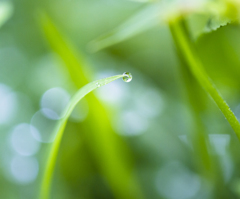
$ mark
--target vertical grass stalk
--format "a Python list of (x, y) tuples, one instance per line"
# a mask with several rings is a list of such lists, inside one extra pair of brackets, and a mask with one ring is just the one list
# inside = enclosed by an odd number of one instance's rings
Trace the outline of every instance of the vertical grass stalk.
[(191, 40), (189, 36), (189, 34), (184, 25), (184, 21), (181, 17), (169, 23), (170, 27), (176, 46), (181, 51), (184, 58), (187, 63), (192, 74), (196, 79), (199, 83), (202, 86), (215, 102), (223, 114), (224, 115), (235, 132), (239, 140), (240, 140), (240, 124), (236, 117), (222, 97), (211, 80), (210, 79), (205, 71), (201, 62), (195, 50), (194, 45)]

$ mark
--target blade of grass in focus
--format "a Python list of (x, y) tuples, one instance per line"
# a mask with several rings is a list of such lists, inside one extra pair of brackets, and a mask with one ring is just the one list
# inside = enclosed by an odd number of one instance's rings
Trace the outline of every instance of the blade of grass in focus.
[(41, 186), (40, 199), (45, 199), (49, 198), (49, 194), (51, 183), (51, 181), (54, 169), (57, 156), (65, 127), (68, 119), (70, 115), (74, 108), (81, 99), (90, 92), (99, 87), (98, 85), (104, 85), (109, 83), (124, 76), (125, 75), (116, 75), (118, 76), (114, 76), (99, 80), (90, 83), (81, 88), (72, 98), (69, 103), (65, 110), (64, 115), (58, 122), (55, 129), (54, 135), (56, 135), (56, 137), (51, 147), (50, 152), (48, 157), (45, 171), (43, 176), (43, 180)]
[[(132, 160), (126, 145), (120, 137), (112, 130), (110, 122), (105, 109), (103, 106), (91, 92), (86, 98), (89, 105), (89, 113), (87, 118), (81, 125), (85, 126), (81, 129), (81, 133), (84, 134), (84, 138), (101, 172), (116, 198), (122, 199), (121, 198), (137, 199), (143, 198), (142, 193), (137, 183), (132, 175)], [(85, 75), (84, 70), (89, 69), (87, 64), (83, 57), (69, 41), (61, 34), (52, 21), (49, 16), (43, 13), (39, 17), (41, 27), (46, 37), (47, 41), (50, 45), (53, 51), (57, 53), (63, 60), (72, 80), (76, 87), (80, 88), (89, 81)]]
[(215, 102), (223, 114), (224, 115), (235, 132), (239, 140), (240, 140), (240, 124), (236, 117), (228, 105), (221, 96), (215, 86), (206, 73), (203, 68), (202, 64), (197, 55), (194, 47), (190, 39), (189, 40), (189, 35), (184, 27), (184, 20), (180, 18), (170, 23), (170, 27), (176, 46), (178, 47), (187, 63), (188, 63), (189, 69), (195, 78), (199, 83), (207, 92)]

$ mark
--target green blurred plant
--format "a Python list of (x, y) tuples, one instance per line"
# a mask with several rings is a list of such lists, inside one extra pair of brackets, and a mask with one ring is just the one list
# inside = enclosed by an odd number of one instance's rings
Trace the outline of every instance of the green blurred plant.
[(149, 5), (142, 11), (126, 22), (122, 25), (121, 25), (113, 31), (100, 37), (89, 44), (89, 48), (93, 51), (96, 51), (122, 41), (142, 32), (144, 30), (164, 22), (169, 24), (175, 44), (190, 70), (192, 74), (199, 83), (202, 86), (215, 102), (228, 121), (240, 140), (240, 124), (236, 117), (227, 104), (223, 99), (213, 83), (207, 75), (195, 49), (193, 38), (187, 27), (187, 17), (192, 14), (199, 14), (203, 16), (207, 19), (205, 24), (203, 27), (199, 27), (194, 30), (198, 32), (198, 34), (202, 34), (203, 32), (215, 30), (229, 23), (234, 23), (239, 21), (240, 14), (240, 10), (239, 8), (240, 2), (236, 0), (219, 0), (215, 1), (205, 0), (190, 1), (192, 0), (183, 1), (171, 0), (173, 1), (161, 0), (163, 1), (158, 1)]
[[(240, 2), (236, 0), (219, 0), (215, 1), (205, 0), (191, 1), (163, 0), (161, 1), (149, 2), (145, 8), (137, 14), (111, 32), (106, 34), (91, 42), (88, 47), (92, 51), (97, 51), (132, 37), (150, 28), (161, 24), (165, 24), (169, 25), (179, 56), (184, 62), (184, 67), (191, 72), (191, 74), (202, 88), (209, 94), (226, 118), (240, 140), (240, 125), (237, 119), (208, 76), (200, 59), (196, 50), (195, 43), (196, 38), (203, 33), (215, 30), (230, 23), (238, 22), (240, 10), (239, 11)], [(48, 40), (52, 47), (64, 60), (73, 79), (75, 84), (79, 87), (87, 81), (82, 70), (80, 70), (76, 67), (79, 63), (76, 53), (56, 30), (53, 23), (48, 18), (44, 18), (41, 23)], [(134, 193), (125, 192), (128, 188), (124, 184), (130, 180), (125, 180), (131, 178), (129, 172), (129, 163), (126, 164), (118, 160), (121, 166), (115, 170), (120, 171), (119, 176), (114, 170), (108, 159), (110, 156), (111, 162), (115, 162), (114, 154), (108, 154), (108, 148), (102, 149), (96, 147), (95, 154), (99, 154), (96, 150), (101, 150), (104, 158), (98, 161), (103, 172), (107, 177), (109, 183), (112, 187), (113, 191), (118, 198), (141, 198), (142, 194), (139, 190), (137, 183), (132, 183), (134, 187)], [(68, 117), (64, 117), (58, 128), (59, 130), (57, 138), (53, 145), (48, 161), (47, 168), (42, 186), (42, 198), (47, 198), (51, 179), (58, 149), (67, 118)], [(202, 15), (202, 25), (191, 27), (195, 19), (190, 15)], [(204, 159), (208, 156), (204, 139), (203, 138), (201, 144), (204, 143), (203, 152)], [(78, 81), (79, 75), (83, 77), (83, 81)], [(102, 146), (106, 145), (106, 140), (102, 140)], [(115, 182), (117, 177), (121, 176), (121, 180)], [(80, 57), (80, 63), (84, 65), (84, 61)], [(202, 130), (201, 122), (196, 121)], [(96, 88), (96, 82), (90, 84)], [(206, 162), (206, 171), (209, 166)], [(90, 101), (95, 99), (91, 97)], [(113, 145), (109, 148), (115, 148)], [(192, 88), (189, 87), (190, 93)], [(200, 119), (196, 116), (196, 120)], [(118, 75), (118, 78), (123, 77)]]
[[(92, 151), (91, 152), (100, 168), (100, 170), (111, 188), (116, 198), (143, 198), (142, 192), (139, 186), (131, 172), (132, 168), (132, 162), (123, 140), (112, 131), (105, 109), (103, 106), (91, 92), (86, 98), (89, 103), (91, 104), (88, 117), (84, 123), (86, 127), (82, 127), (83, 131), (82, 132), (85, 136), (84, 138)], [(48, 15), (42, 12), (41, 11), (39, 17), (40, 26), (45, 36), (53, 51), (59, 55), (64, 62), (66, 68), (69, 73), (74, 84), (78, 89), (88, 83), (88, 79), (91, 73), (88, 71), (88, 77), (85, 75), (88, 64), (82, 55), (76, 49), (72, 43), (64, 37)], [(44, 179), (47, 179), (43, 183), (42, 189), (43, 197), (47, 196), (53, 170), (53, 166), (51, 158), (49, 158), (49, 170), (47, 170)], [(52, 149), (57, 149), (60, 141), (56, 141), (56, 146)], [(51, 157), (55, 157), (55, 152), (53, 150)], [(95, 89), (96, 83), (95, 81), (95, 85), (91, 84)], [(112, 78), (105, 80), (113, 80)], [(58, 133), (61, 139), (61, 134)], [(124, 76), (118, 76), (119, 78)]]
[(81, 99), (86, 95), (97, 88), (101, 86), (103, 86), (117, 79), (125, 77), (125, 75), (116, 75), (118, 76), (114, 76), (99, 80), (97, 80), (86, 85), (79, 90), (72, 98), (66, 108), (63, 114), (63, 117), (57, 122), (56, 127), (53, 134), (56, 135), (56, 136), (52, 145), (51, 146), (49, 153), (49, 157), (48, 157), (46, 166), (45, 171), (43, 177), (41, 188), (41, 193), (40, 197), (41, 199), (45, 199), (49, 198), (49, 191), (52, 177), (58, 152), (59, 148), (62, 138), (65, 127), (68, 119), (74, 108)]

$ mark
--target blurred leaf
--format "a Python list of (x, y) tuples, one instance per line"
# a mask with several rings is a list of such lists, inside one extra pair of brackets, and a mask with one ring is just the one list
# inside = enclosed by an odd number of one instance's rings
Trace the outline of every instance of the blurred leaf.
[(132, 17), (112, 31), (108, 33), (89, 43), (89, 47), (90, 51), (97, 51), (125, 40), (134, 36), (142, 32), (159, 24), (161, 20), (160, 16), (162, 13), (161, 8), (159, 4), (154, 4), (148, 6)]
[(180, 15), (201, 10), (204, 5), (205, 1), (198, 0), (193, 2), (194, 1), (180, 1), (174, 0), (170, 1), (166, 0), (161, 0), (163, 1), (153, 3), (145, 8), (128, 20), (114, 30), (104, 35), (93, 41), (89, 45), (89, 49), (92, 51), (97, 51), (101, 49), (115, 44), (130, 38), (142, 32), (160, 24), (166, 21), (172, 20)]
[(231, 23), (231, 19), (224, 17), (226, 18), (212, 17), (214, 18), (210, 18), (205, 27), (205, 31), (208, 32), (215, 30), (217, 30), (217, 29), (230, 23)]
[(170, 1), (166, 0), (161, 0), (163, 1), (153, 3), (145, 8), (141, 11), (113, 30), (106, 34), (101, 36), (89, 44), (90, 51), (97, 51), (115, 44), (130, 38), (149, 29), (162, 23), (171, 21), (181, 16), (186, 16), (190, 14), (200, 14), (208, 16), (208, 20), (203, 27), (198, 27), (197, 34), (199, 35), (204, 32), (209, 31), (215, 30), (220, 27), (236, 19), (238, 15), (239, 11), (236, 7), (240, 4), (237, 1), (223, 0), (212, 1), (208, 0), (174, 0)]
[(0, 2), (0, 27), (11, 17), (13, 12), (13, 8), (12, 4), (8, 1), (2, 1), (4, 2)]
[(210, 15), (207, 23), (204, 29), (203, 28), (203, 32), (209, 32), (217, 30), (217, 29), (230, 23), (233, 22), (237, 21), (239, 17), (239, 11), (238, 6), (239, 8), (239, 2), (235, 1), (227, 0), (221, 0), (216, 3), (217, 2), (210, 2), (209, 5), (210, 6), (209, 11), (210, 11), (209, 14)]
[(231, 23), (232, 21), (232, 20), (226, 17), (212, 16), (206, 15), (197, 14), (193, 14), (186, 17), (188, 24), (189, 29), (191, 33), (191, 35), (195, 40), (201, 36), (202, 34), (211, 32), (216, 30), (221, 27)]
[(68, 119), (74, 108), (81, 99), (90, 92), (94, 90), (102, 85), (105, 85), (113, 81), (122, 77), (124, 77), (124, 75), (116, 75), (118, 76), (114, 76), (99, 80), (90, 83), (80, 89), (79, 90), (71, 99), (64, 112), (64, 116), (59, 120), (57, 124), (53, 134), (57, 136), (56, 137), (51, 147), (47, 162), (45, 171), (43, 177), (41, 192), (41, 194), (40, 198), (44, 199), (48, 198), (51, 181), (54, 169), (57, 156), (59, 148), (62, 138), (65, 127)]
[(239, 10), (240, 3), (239, 1), (225, 0), (219, 0), (217, 1), (210, 1), (203, 7), (201, 12), (197, 13), (193, 13), (189, 16), (187, 17), (188, 19), (190, 30), (192, 34), (195, 39), (199, 37), (201, 34), (209, 32), (216, 31), (217, 29), (232, 23), (238, 22), (239, 20), (240, 8)]
[[(139, 188), (132, 174), (132, 162), (127, 147), (121, 138), (113, 131), (105, 109), (91, 92), (86, 98), (89, 105), (89, 114), (86, 120), (80, 124), (85, 126), (81, 128), (81, 132), (84, 136), (85, 141), (91, 152), (103, 177), (104, 177), (116, 198), (130, 198), (128, 199), (137, 198), (142, 198), (142, 192)], [(63, 37), (50, 18), (45, 13), (40, 13), (39, 20), (40, 18), (40, 24), (48, 42), (53, 50), (62, 58), (74, 84), (79, 88), (88, 82), (88, 81), (83, 70), (89, 69), (88, 65), (83, 58), (71, 43), (67, 39)]]
[[(239, 90), (239, 81), (240, 69), (238, 66), (240, 65), (239, 54), (239, 44), (240, 40), (239, 35), (240, 30), (238, 25), (231, 24), (215, 31), (208, 33), (204, 34), (197, 40), (196, 44), (199, 55), (203, 61), (204, 67), (207, 71), (210, 77), (216, 82), (218, 87), (227, 87), (228, 89), (221, 90), (221, 92), (227, 91), (229, 93), (231, 89)], [(232, 90), (230, 96), (237, 95), (237, 93)], [(231, 37), (228, 36), (231, 35)]]

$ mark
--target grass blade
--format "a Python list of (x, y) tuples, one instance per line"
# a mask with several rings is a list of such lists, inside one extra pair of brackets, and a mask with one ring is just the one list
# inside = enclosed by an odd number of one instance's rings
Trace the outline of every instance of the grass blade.
[(56, 126), (54, 134), (56, 134), (56, 137), (51, 147), (49, 155), (47, 161), (46, 168), (44, 173), (42, 182), (41, 187), (40, 198), (43, 199), (47, 199), (49, 196), (51, 181), (54, 169), (57, 156), (59, 148), (63, 134), (67, 121), (70, 115), (74, 108), (81, 99), (90, 92), (94, 90), (100, 86), (97, 85), (104, 85), (109, 83), (120, 78), (124, 77), (124, 75), (116, 75), (118, 76), (114, 76), (99, 80), (90, 83), (86, 85), (80, 89), (78, 91), (71, 99), (68, 105), (65, 110), (64, 115), (58, 122)]
[(203, 67), (201, 62), (198, 57), (195, 51), (195, 49), (190, 39), (187, 31), (184, 25), (184, 23), (183, 19), (178, 19), (178, 20), (171, 22), (170, 25), (171, 31), (176, 44), (176, 45), (182, 53), (183, 56), (188, 64), (187, 64), (191, 72), (195, 78), (199, 83), (207, 92), (215, 102), (235, 132), (239, 140), (240, 140), (240, 124), (236, 117), (228, 105), (221, 96), (217, 89), (216, 90), (215, 86), (208, 76)]
[[(133, 173), (133, 157), (131, 156), (131, 152), (124, 140), (113, 131), (106, 109), (101, 102), (97, 99), (93, 93), (89, 93), (85, 98), (89, 105), (89, 114), (85, 121), (78, 125), (77, 131), (82, 130), (83, 140), (87, 146), (87, 150), (81, 153), (89, 153), (96, 163), (99, 174), (105, 179), (115, 198), (119, 199), (123, 198), (134, 199), (138, 198), (139, 199), (143, 198), (143, 193)], [(88, 78), (90, 73), (89, 69), (90, 67), (85, 58), (71, 41), (62, 34), (48, 15), (41, 11), (39, 17), (40, 26), (51, 49), (61, 58), (65, 65), (61, 65), (69, 74), (72, 82), (77, 88), (81, 88), (88, 83)], [(88, 70), (88, 76), (86, 76), (86, 70)], [(100, 113), (101, 117), (98, 117)]]
[(207, 31), (208, 32), (216, 29), (228, 23), (233, 20), (236, 20), (236, 16), (238, 16), (238, 10), (231, 11), (233, 9), (227, 9), (239, 5), (235, 2), (231, 3), (223, 1), (197, 1), (189, 2), (187, 6), (185, 1), (171, 0), (173, 1), (165, 0), (153, 2), (147, 6), (120, 25), (113, 30), (103, 35), (89, 43), (89, 50), (93, 52), (103, 49), (128, 39), (149, 29), (156, 26), (169, 21), (180, 16), (184, 16), (190, 14), (190, 13), (201, 14), (209, 16), (211, 20), (208, 21), (207, 26), (201, 30), (199, 34)]
[(130, 38), (147, 30), (153, 27), (158, 25), (161, 21), (162, 9), (159, 3), (155, 3), (151, 5), (149, 5), (139, 12), (130, 18), (125, 22), (113, 30), (101, 36), (95, 40), (89, 43), (89, 50), (94, 52), (118, 43)]

